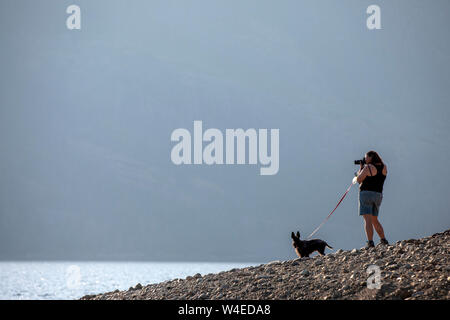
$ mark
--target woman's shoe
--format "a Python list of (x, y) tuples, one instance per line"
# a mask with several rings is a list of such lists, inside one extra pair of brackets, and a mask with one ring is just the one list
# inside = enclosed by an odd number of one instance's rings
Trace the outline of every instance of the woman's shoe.
[(388, 241), (384, 238), (382, 238), (381, 240), (380, 238), (380, 243), (384, 245), (389, 245)]
[(367, 241), (366, 249), (373, 247), (375, 247), (373, 240), (368, 240), (370, 241)]

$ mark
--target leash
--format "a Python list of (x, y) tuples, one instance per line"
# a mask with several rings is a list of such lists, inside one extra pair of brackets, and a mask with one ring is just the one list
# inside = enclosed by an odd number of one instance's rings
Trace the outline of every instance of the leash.
[(308, 239), (312, 237), (326, 222), (337, 208), (341, 203), (346, 196), (348, 192), (349, 192), (351, 188), (354, 183), (352, 182), (337, 204), (336, 206), (326, 218), (309, 236), (306, 238)]

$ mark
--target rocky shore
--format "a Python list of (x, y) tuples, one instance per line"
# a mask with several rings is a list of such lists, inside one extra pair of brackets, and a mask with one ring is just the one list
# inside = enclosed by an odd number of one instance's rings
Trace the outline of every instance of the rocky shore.
[[(374, 248), (367, 249), (363, 248), (349, 251), (338, 250), (330, 254), (286, 261), (274, 261), (267, 264), (205, 275), (196, 274), (185, 279), (176, 279), (157, 284), (143, 285), (139, 284), (125, 291), (115, 291), (102, 294), (83, 296), (82, 300), (93, 299), (98, 300), (109, 299), (223, 299), (404, 299), (408, 300), (423, 299), (450, 300), (450, 262), (449, 258), (450, 240), (450, 230), (424, 238), (400, 241), (388, 246), (378, 245)], [(380, 273), (379, 282), (376, 281), (376, 273), (366, 273), (370, 265), (378, 265)], [(368, 278), (370, 285), (378, 288), (368, 289)]]

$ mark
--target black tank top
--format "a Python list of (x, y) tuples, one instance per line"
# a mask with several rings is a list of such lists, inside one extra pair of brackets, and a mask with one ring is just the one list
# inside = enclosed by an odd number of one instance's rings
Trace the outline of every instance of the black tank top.
[(384, 166), (385, 165), (382, 164), (378, 165), (374, 165), (377, 170), (377, 174), (374, 176), (370, 176), (368, 175), (363, 181), (360, 186), (360, 191), (373, 191), (377, 192), (382, 193), (383, 189), (384, 182), (386, 178), (386, 176), (382, 174)]

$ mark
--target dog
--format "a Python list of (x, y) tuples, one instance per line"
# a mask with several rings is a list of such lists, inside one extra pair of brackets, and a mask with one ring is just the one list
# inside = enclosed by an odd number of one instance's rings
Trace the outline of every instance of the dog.
[(298, 230), (296, 235), (292, 231), (291, 236), (293, 240), (293, 243), (292, 243), (296, 253), (300, 258), (305, 257), (309, 257), (309, 255), (315, 251), (318, 251), (321, 255), (325, 255), (325, 247), (329, 247), (330, 249), (334, 249), (324, 241), (319, 239), (305, 240), (300, 240), (300, 234)]

